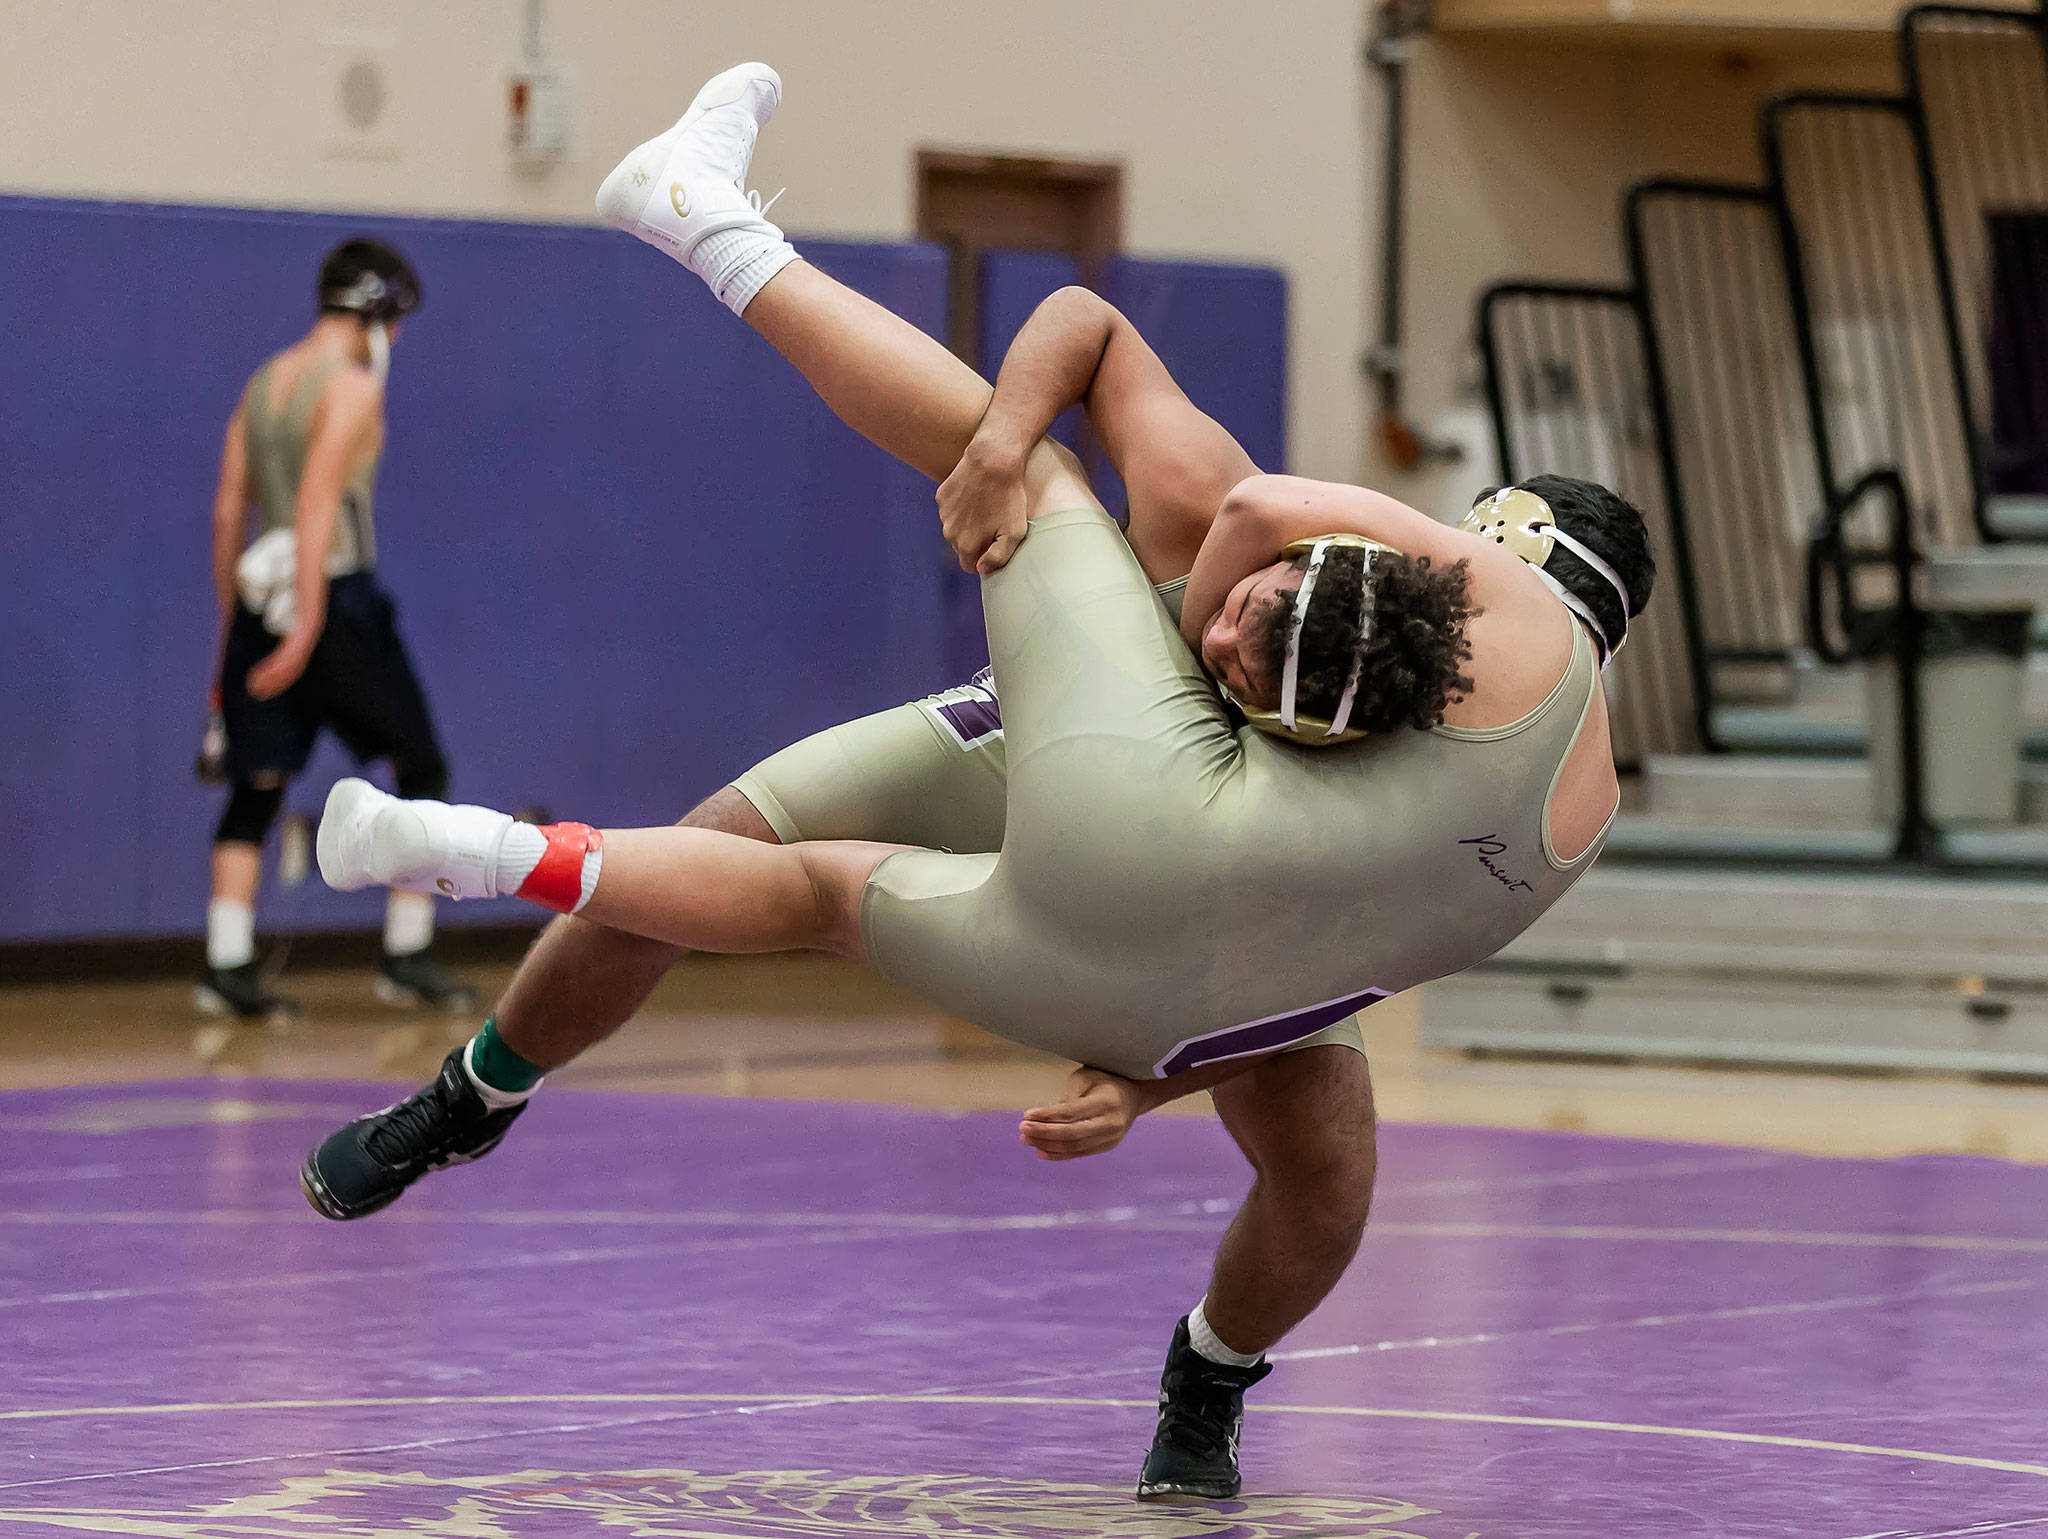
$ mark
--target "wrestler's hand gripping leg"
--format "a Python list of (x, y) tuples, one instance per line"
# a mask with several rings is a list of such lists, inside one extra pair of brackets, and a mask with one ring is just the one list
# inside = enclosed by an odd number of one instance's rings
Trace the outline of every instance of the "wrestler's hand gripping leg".
[[(743, 318), (793, 364), (843, 420), (881, 448), (936, 480), (949, 474), (970, 440), (991, 395), (989, 385), (929, 335), (805, 262), (786, 266), (749, 304)], [(538, 1069), (554, 1070), (619, 1029), (639, 1008), (684, 950), (676, 945), (607, 928), (587, 914), (554, 920), (527, 954), (494, 1012), (497, 1031), (507, 1045)], [(728, 787), (693, 810), (684, 825), (773, 842), (774, 832), (742, 795)], [(1079, 472), (1049, 448), (1033, 461), (1031, 476), (1048, 499), (1074, 501)]]

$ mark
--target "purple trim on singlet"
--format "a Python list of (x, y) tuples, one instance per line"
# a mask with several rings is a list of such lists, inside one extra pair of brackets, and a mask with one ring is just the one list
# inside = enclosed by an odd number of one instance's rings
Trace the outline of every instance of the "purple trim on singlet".
[(1002, 728), (999, 706), (993, 699), (966, 699), (939, 703), (935, 709), (965, 744), (969, 746), (1000, 733)]
[(1221, 1060), (1274, 1050), (1313, 1035), (1352, 1013), (1389, 997), (1388, 990), (1368, 989), (1358, 993), (1299, 1010), (1276, 1015), (1184, 1041), (1154, 1067), (1155, 1074), (1164, 1078)]
[(994, 689), (992, 670), (984, 668), (964, 688), (969, 698), (939, 701), (931, 707), (965, 747), (973, 747), (1003, 733), (1000, 704)]

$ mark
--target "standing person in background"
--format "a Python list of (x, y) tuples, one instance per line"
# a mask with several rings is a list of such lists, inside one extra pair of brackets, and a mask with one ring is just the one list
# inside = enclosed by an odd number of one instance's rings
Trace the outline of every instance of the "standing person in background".
[[(274, 993), (255, 955), (253, 907), (261, 875), (261, 852), (290, 780), (304, 769), (321, 728), (331, 728), (359, 762), (388, 759), (406, 796), (440, 798), (447, 789), (448, 769), (421, 686), (396, 628), (394, 603), (376, 580), (372, 495), (384, 437), (384, 379), (400, 320), (421, 302), (418, 277), (397, 250), (360, 238), (334, 249), (320, 267), (317, 321), (303, 337), (264, 362), (252, 376), (227, 427), (213, 520), (213, 572), (222, 628), (216, 703), (225, 728), (224, 773), (232, 788), (214, 840), (205, 968), (198, 994), (200, 1008), (252, 1020), (293, 1009)], [(393, 890), (387, 903), (378, 994), (391, 1002), (469, 1009), (474, 995), (433, 955), (434, 898)], [(261, 531), (245, 548), (252, 505)]]

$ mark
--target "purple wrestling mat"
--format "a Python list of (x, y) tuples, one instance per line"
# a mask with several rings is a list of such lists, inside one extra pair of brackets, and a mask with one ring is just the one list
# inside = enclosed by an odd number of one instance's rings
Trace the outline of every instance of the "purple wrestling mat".
[(26, 1092), (0, 1098), (0, 1534), (471, 1536), (587, 1535), (1344, 1536), (1427, 1539), (1747, 1535), (1831, 1539), (2048, 1531), (2048, 1170), (1959, 1158), (1848, 1161), (1580, 1136), (1404, 1126), (1386, 1128), (1379, 1204), (1359, 1262), (1253, 1394), (1243, 1446), (1248, 1499), (1216, 1508), (1145, 1508), (1126, 1497), (1151, 1430), (1150, 1400), (1173, 1319), (1200, 1294), (1212, 1242), (1248, 1176), (1219, 1125), (1153, 1118), (1115, 1155), (1057, 1166), (1028, 1157), (1008, 1116), (550, 1090), (489, 1162), (436, 1176), (388, 1213), (347, 1226), (317, 1220), (295, 1187), (301, 1153), (336, 1121), (391, 1098), (380, 1088), (250, 1081)]

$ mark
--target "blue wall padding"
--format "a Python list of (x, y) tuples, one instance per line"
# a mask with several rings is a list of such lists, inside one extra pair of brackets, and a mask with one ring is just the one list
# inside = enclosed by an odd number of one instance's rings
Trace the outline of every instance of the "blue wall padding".
[[(0, 474), (8, 503), (0, 534), (0, 835), (18, 855), (0, 889), (0, 939), (193, 932), (203, 916), (208, 848), (223, 793), (191, 778), (215, 643), (207, 541), (221, 431), (250, 369), (310, 322), (312, 279), (323, 251), (356, 232), (392, 237), (421, 269), (427, 301), (395, 349), (387, 454), (378, 502), (381, 567), (438, 713), (460, 797), (617, 825), (667, 821), (763, 755), (811, 731), (947, 684), (940, 619), (946, 567), (927, 484), (838, 425), (784, 361), (660, 255), (614, 233), (589, 229), (107, 205), (0, 199)], [(816, 263), (931, 330), (944, 325), (944, 256), (931, 247), (809, 244)], [(318, 883), (265, 896), (266, 928), (331, 928), (375, 923), (380, 895), (327, 893)], [(293, 797), (308, 812), (347, 759), (329, 749)], [(523, 905), (464, 905), (464, 919), (531, 914)]]
[(1285, 277), (1278, 269), (1118, 257), (1106, 265), (1104, 293), (1151, 343), (1191, 401), (1231, 431), (1262, 471), (1286, 472), (1287, 298)]
[[(1262, 469), (1277, 473), (1286, 471), (1287, 303), (1285, 276), (1276, 269), (1118, 256), (1103, 265), (1101, 289), (1148, 340), (1194, 404), (1228, 428)], [(1075, 260), (1052, 252), (994, 252), (982, 258), (979, 354), (989, 369), (995, 368), (1036, 306), (1057, 289), (1080, 280)], [(1078, 411), (1061, 418), (1054, 435), (1076, 448), (1083, 428)], [(1124, 498), (1114, 481), (1103, 488), (1106, 505), (1120, 511)]]
[[(1119, 257), (1104, 264), (1100, 289), (1146, 337), (1193, 403), (1228, 429), (1262, 469), (1278, 473), (1286, 469), (1286, 288), (1284, 275), (1276, 269)], [(1007, 251), (985, 255), (980, 272), (981, 313), (977, 344), (984, 365), (995, 369), (1035, 307), (1056, 290), (1080, 280), (1075, 259), (1051, 252)], [(961, 678), (988, 661), (976, 580), (955, 570), (947, 592), (947, 651)], [(1126, 492), (1107, 457), (1084, 450), (1085, 423), (1075, 409), (1056, 422), (1054, 436), (1084, 455), (1105, 505), (1120, 517), (1125, 513)]]
[[(958, 681), (981, 653), (978, 598), (939, 540), (928, 484), (837, 424), (784, 361), (660, 255), (611, 232), (583, 228), (0, 199), (0, 609), (0, 836), (16, 854), (0, 887), (0, 940), (195, 933), (203, 916), (208, 846), (224, 793), (191, 778), (216, 640), (207, 548), (221, 430), (251, 369), (306, 327), (318, 257), (342, 238), (366, 232), (395, 240), (420, 267), (427, 301), (396, 347), (378, 514), (382, 572), (438, 714), (460, 798), (614, 825), (666, 822), (762, 756), (811, 731)], [(1203, 405), (1277, 467), (1284, 419), (1284, 293), (1278, 275), (1185, 264), (1118, 262), (1109, 285)], [(945, 257), (935, 247), (808, 243), (817, 264), (936, 334), (946, 317)], [(328, 893), (316, 879), (297, 890), (268, 886), (258, 922), (268, 931), (374, 925), (381, 895)], [(1023, 254), (994, 260), (985, 340), (999, 353), (1039, 297), (1070, 278)], [(348, 759), (329, 743), (291, 797), (294, 810), (311, 814)], [(533, 918), (523, 904), (469, 904), (451, 919)]]

